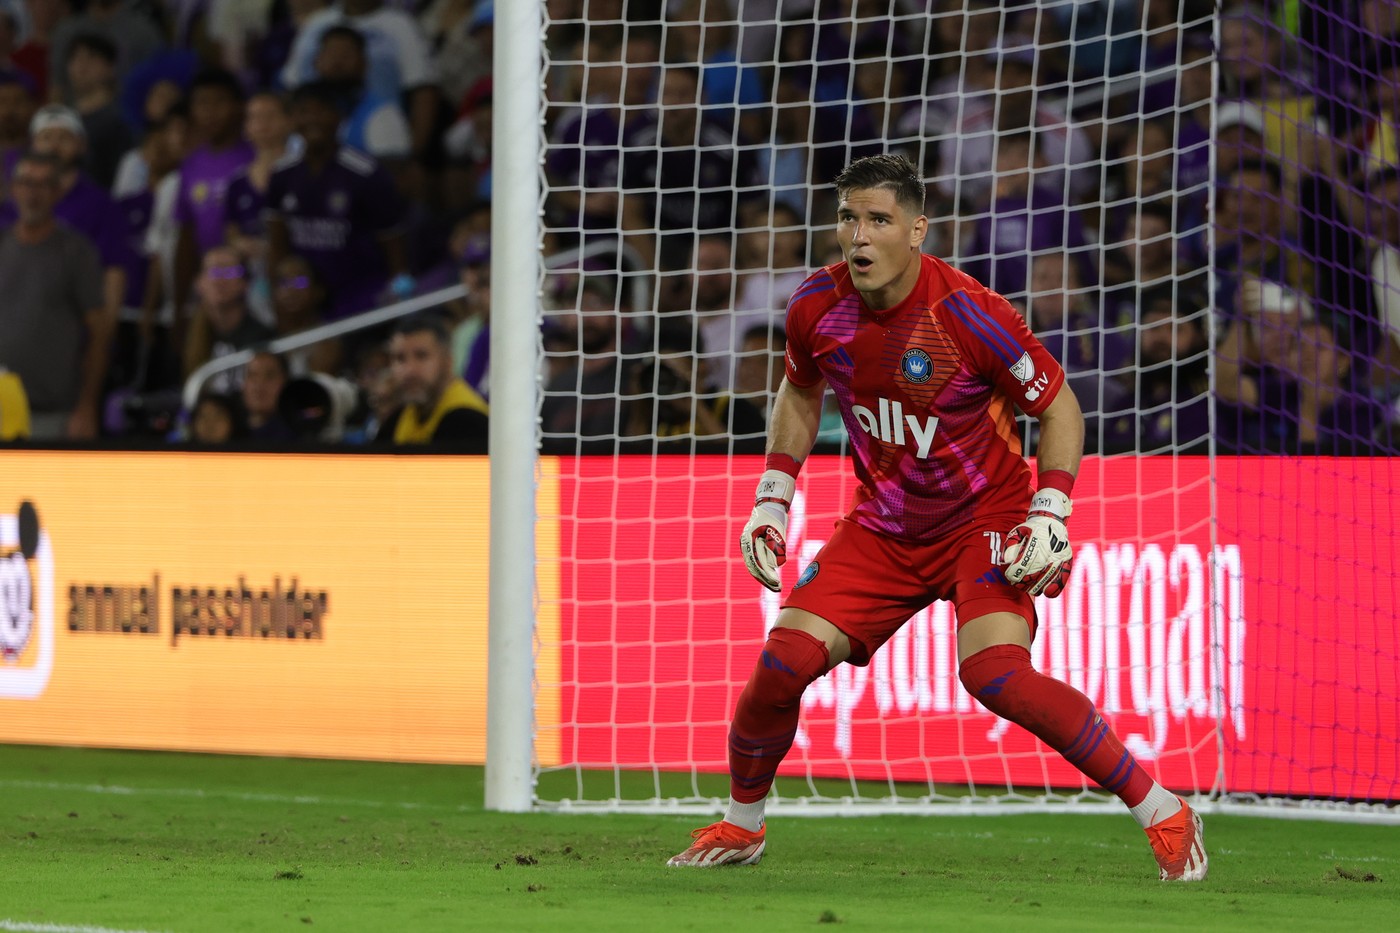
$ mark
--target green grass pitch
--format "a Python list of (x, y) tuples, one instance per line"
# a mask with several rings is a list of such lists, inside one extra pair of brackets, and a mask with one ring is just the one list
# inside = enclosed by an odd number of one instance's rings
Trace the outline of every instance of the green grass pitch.
[(779, 818), (770, 824), (768, 855), (759, 867), (685, 871), (663, 867), (698, 821), (678, 816), (502, 815), (482, 811), (482, 769), (0, 746), (0, 930), (92, 928), (115, 931), (757, 930), (893, 931), (962, 929), (1105, 930), (1375, 930), (1400, 928), (1400, 827), (1217, 816), (1206, 819), (1212, 875), (1200, 885), (1162, 885), (1140, 831), (1127, 816)]

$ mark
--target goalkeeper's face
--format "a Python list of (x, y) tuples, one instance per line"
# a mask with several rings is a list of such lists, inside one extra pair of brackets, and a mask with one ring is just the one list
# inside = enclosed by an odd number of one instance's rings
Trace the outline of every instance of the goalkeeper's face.
[(922, 215), (915, 216), (897, 202), (894, 192), (886, 187), (849, 190), (838, 206), (837, 236), (854, 285), (872, 308), (887, 308), (896, 304), (910, 293), (917, 282), (920, 270), (920, 247), (927, 232), (927, 219)]

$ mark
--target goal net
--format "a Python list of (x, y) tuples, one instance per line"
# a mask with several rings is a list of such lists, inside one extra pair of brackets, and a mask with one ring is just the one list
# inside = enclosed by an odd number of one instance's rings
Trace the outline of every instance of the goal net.
[[(1393, 213), (1357, 230), (1353, 266), (1308, 251), (1330, 247), (1367, 185), (1400, 183), (1376, 167), (1396, 153), (1342, 134), (1341, 119), (1389, 124), (1363, 105), (1324, 108), (1314, 86), (1271, 93), (1328, 63), (1322, 40), (1259, 12), (1252, 45), (1207, 3), (1014, 4), (978, 0), (585, 0), (544, 4), (542, 337), (534, 742), (536, 807), (716, 810), (727, 797), (729, 716), (782, 602), (747, 575), (736, 546), (762, 462), (767, 414), (782, 373), (784, 306), (811, 270), (839, 260), (831, 179), (852, 158), (885, 151), (905, 154), (925, 172), (930, 233), (924, 247), (1007, 295), (1064, 366), (1088, 419), (1088, 452), (1075, 492), (1073, 576), (1062, 598), (1037, 600), (1036, 667), (1083, 690), (1164, 786), (1203, 799), (1388, 814), (1398, 795), (1397, 584), (1373, 553), (1398, 516), (1390, 502), (1400, 474), (1378, 447), (1381, 423), (1327, 420), (1338, 393), (1321, 321), (1351, 350), (1382, 336), (1383, 272), (1400, 289), (1399, 254), (1372, 242), (1397, 228)], [(839, 666), (806, 691), (797, 739), (773, 790), (779, 812), (853, 812), (1117, 806), (1050, 749), (981, 708), (958, 683), (952, 607), (941, 602), (916, 615), (867, 667)], [(785, 589), (824, 543), (855, 490), (844, 426), (830, 403), (791, 510)], [(1286, 357), (1310, 368), (1279, 393), (1273, 368)], [(1316, 161), (1345, 154), (1362, 174), (1326, 177)], [(1352, 360), (1348, 390), (1384, 370)], [(1021, 419), (1024, 447), (1035, 454), (1034, 423)], [(1295, 260), (1311, 265), (1311, 277), (1289, 278)]]

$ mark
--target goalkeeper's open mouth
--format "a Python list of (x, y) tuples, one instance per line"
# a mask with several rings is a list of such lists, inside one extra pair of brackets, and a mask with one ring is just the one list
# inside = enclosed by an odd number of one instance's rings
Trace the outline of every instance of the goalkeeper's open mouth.
[(851, 269), (862, 274), (866, 274), (873, 268), (874, 262), (870, 257), (856, 255), (851, 257), (848, 263)]

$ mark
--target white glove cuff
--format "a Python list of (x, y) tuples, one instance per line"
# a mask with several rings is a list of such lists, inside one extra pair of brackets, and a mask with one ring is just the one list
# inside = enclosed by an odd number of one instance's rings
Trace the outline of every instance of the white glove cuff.
[(795, 478), (779, 470), (767, 470), (761, 476), (755, 496), (755, 501), (774, 500), (780, 501), (785, 508), (790, 506), (795, 492)]
[(1036, 492), (1032, 499), (1029, 510), (1029, 514), (1042, 513), (1052, 515), (1063, 522), (1070, 517), (1072, 510), (1072, 503), (1068, 496), (1058, 490), (1051, 488), (1046, 488)]

